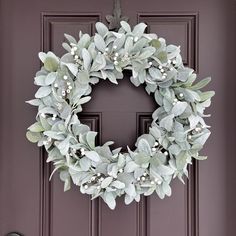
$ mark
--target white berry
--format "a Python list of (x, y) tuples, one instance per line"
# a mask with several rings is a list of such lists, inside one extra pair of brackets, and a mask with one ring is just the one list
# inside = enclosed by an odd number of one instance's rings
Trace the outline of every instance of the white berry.
[(155, 146), (154, 148), (153, 146), (152, 151), (155, 152), (156, 150)]

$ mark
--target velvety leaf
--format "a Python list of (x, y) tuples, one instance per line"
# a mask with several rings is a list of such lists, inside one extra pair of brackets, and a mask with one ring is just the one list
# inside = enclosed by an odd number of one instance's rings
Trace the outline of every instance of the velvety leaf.
[(86, 156), (91, 160), (95, 162), (99, 162), (101, 160), (100, 157), (97, 152), (93, 151), (87, 151), (85, 152), (85, 156)]
[(26, 134), (27, 139), (31, 142), (33, 143), (37, 143), (41, 138), (42, 137), (40, 133), (36, 132), (27, 131)]
[(171, 131), (173, 124), (173, 120), (174, 116), (175, 115), (171, 114), (167, 116), (160, 121), (160, 126), (164, 128), (168, 131)]
[(35, 96), (37, 98), (42, 98), (48, 96), (51, 92), (51, 88), (47, 86), (48, 87), (40, 87), (36, 93)]

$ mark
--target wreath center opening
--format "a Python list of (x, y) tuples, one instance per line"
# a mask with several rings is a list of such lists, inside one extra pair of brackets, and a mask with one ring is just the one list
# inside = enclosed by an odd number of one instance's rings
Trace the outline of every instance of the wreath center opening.
[(107, 141), (110, 140), (114, 141), (114, 148), (122, 147), (122, 151), (127, 152), (127, 144), (131, 149), (135, 149), (135, 142), (138, 136), (143, 133), (144, 127), (140, 127), (142, 117), (142, 113), (151, 118), (152, 111), (158, 108), (154, 99), (146, 93), (144, 86), (140, 85), (139, 87), (134, 86), (130, 81), (131, 74), (127, 71), (123, 71), (124, 76), (123, 79), (118, 80), (118, 85), (113, 84), (108, 81), (101, 80), (96, 86), (93, 86), (91, 94), (93, 98), (89, 103), (84, 104), (83, 108), (83, 112), (87, 114), (92, 113), (100, 113), (100, 130), (93, 130), (101, 134), (101, 145)]

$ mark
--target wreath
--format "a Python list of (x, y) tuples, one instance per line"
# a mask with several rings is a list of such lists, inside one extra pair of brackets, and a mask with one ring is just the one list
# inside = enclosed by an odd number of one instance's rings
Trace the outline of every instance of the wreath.
[[(184, 183), (183, 177), (188, 175), (188, 164), (192, 164), (192, 159), (205, 160), (206, 156), (200, 156), (199, 152), (210, 135), (210, 131), (203, 118), (209, 116), (204, 114), (205, 108), (210, 106), (213, 91), (203, 92), (199, 90), (209, 83), (210, 77), (194, 83), (197, 77), (193, 69), (184, 67), (180, 53), (180, 47), (173, 45), (166, 45), (166, 41), (155, 34), (144, 34), (146, 26), (143, 22), (132, 29), (127, 22), (122, 21), (118, 32), (111, 31), (101, 22), (96, 23), (97, 32), (94, 37), (80, 32), (79, 42), (72, 36), (64, 34), (68, 42), (62, 44), (67, 53), (60, 58), (52, 52), (40, 52), (39, 57), (43, 64), (42, 69), (35, 74), (34, 83), (39, 86), (34, 99), (26, 102), (38, 108), (36, 122), (29, 127), (26, 135), (29, 141), (37, 143), (39, 147), (44, 146), (48, 154), (47, 162), (52, 162), (55, 167), (51, 175), (57, 170), (60, 174), (60, 178), (64, 183), (64, 191), (68, 190), (72, 182), (80, 187), (80, 192), (91, 195), (93, 199), (100, 196), (112, 210), (116, 205), (116, 197), (125, 195), (124, 202), (129, 205), (133, 200), (139, 201), (141, 193), (147, 196), (155, 192), (162, 199), (171, 195), (170, 181), (177, 177)], [(126, 153), (121, 152), (121, 148), (111, 149), (113, 142), (109, 141), (100, 146), (96, 146), (95, 141), (97, 132), (91, 131), (87, 125), (81, 123), (78, 113), (82, 112), (82, 106), (91, 99), (92, 86), (96, 84), (102, 79), (118, 85), (118, 80), (123, 78), (123, 69), (132, 71), (131, 81), (136, 87), (143, 83), (148, 94), (153, 95), (158, 106), (152, 115), (152, 121), (148, 134), (140, 135), (135, 144), (135, 150), (131, 150), (128, 146)]]

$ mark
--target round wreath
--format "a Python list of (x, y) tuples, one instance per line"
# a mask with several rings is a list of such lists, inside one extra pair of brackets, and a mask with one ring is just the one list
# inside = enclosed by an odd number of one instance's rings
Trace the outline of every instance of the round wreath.
[[(64, 191), (69, 190), (71, 181), (76, 185), (80, 186), (80, 191), (90, 195), (94, 198), (101, 196), (111, 209), (115, 209), (117, 196), (125, 195), (125, 203), (129, 204), (134, 200), (139, 201), (141, 193), (146, 196), (156, 192), (161, 199), (171, 195), (170, 181), (177, 176), (183, 182), (183, 175), (188, 176), (187, 166), (192, 163), (192, 158), (200, 160), (207, 158), (198, 154), (210, 134), (209, 128), (204, 121), (204, 111), (211, 103), (210, 99), (214, 95), (213, 91), (203, 92), (199, 91), (211, 80), (207, 78), (193, 85), (196, 75), (192, 69), (184, 67), (180, 53), (180, 47), (173, 45), (166, 45), (165, 39), (158, 38), (156, 34), (148, 34), (144, 33), (146, 26), (143, 22), (132, 29), (127, 22), (122, 21), (118, 32), (109, 31), (104, 24), (97, 22), (96, 27), (97, 33), (92, 37), (87, 34), (80, 33), (80, 38), (77, 42), (72, 36), (64, 34), (69, 43), (63, 43), (63, 47), (69, 52), (59, 58), (51, 52), (46, 53), (40, 52), (39, 57), (43, 64), (41, 70), (36, 73), (35, 84), (40, 86), (33, 100), (26, 101), (30, 104), (39, 107), (35, 123), (29, 127), (26, 136), (32, 142), (37, 142), (39, 146), (44, 146), (48, 154), (47, 162), (53, 162), (55, 167), (52, 174), (56, 171), (60, 171), (60, 178), (64, 183)], [(143, 83), (148, 94), (153, 94), (158, 107), (152, 114), (153, 120), (148, 134), (144, 134), (137, 138), (135, 151), (128, 148), (128, 153), (122, 153), (120, 148), (112, 150), (109, 146), (114, 143), (110, 141), (100, 146), (95, 145), (96, 132), (91, 131), (89, 127), (81, 123), (77, 115), (82, 109), (82, 105), (90, 100), (91, 86), (97, 84), (100, 79), (107, 79), (114, 84), (118, 84), (117, 80), (123, 78), (122, 70), (128, 70), (132, 71), (131, 81), (136, 87)]]

